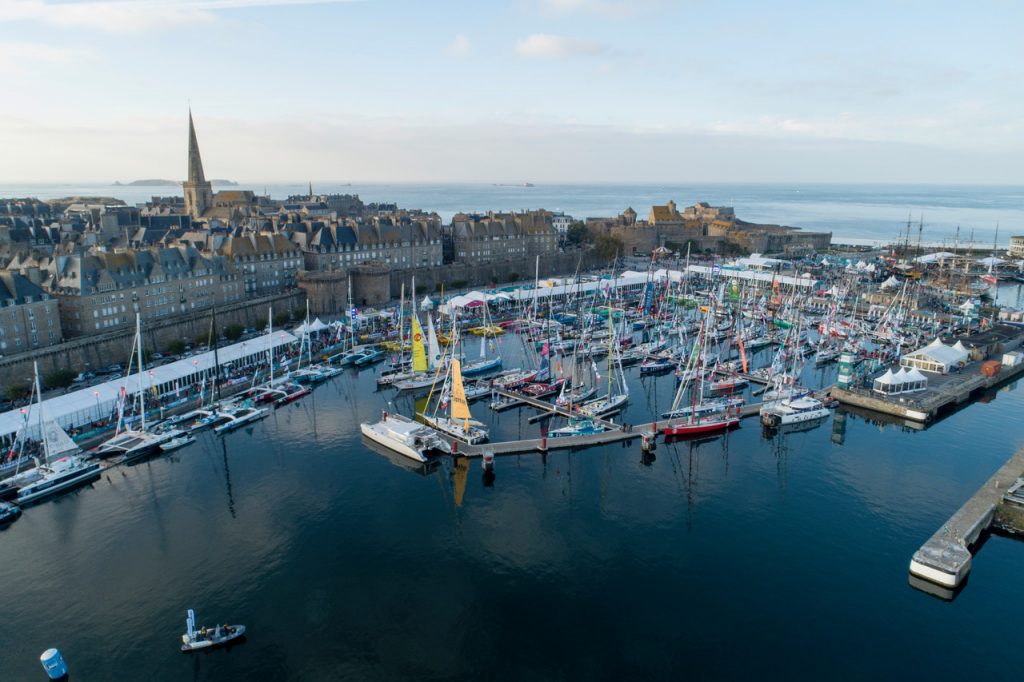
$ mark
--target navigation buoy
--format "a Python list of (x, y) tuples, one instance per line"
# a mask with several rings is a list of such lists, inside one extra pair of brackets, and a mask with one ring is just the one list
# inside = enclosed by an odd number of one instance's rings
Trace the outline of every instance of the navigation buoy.
[(58, 680), (66, 678), (68, 674), (68, 669), (58, 649), (54, 648), (50, 648), (40, 655), (40, 661), (44, 669), (51, 680)]

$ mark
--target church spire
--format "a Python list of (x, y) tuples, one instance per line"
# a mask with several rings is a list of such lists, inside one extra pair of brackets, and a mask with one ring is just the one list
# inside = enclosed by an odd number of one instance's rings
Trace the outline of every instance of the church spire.
[(188, 158), (188, 184), (194, 184), (205, 183), (205, 177), (192, 115), (191, 109), (189, 109), (189, 135)]
[(211, 184), (205, 178), (191, 110), (189, 106), (189, 135), (187, 179), (183, 186), (184, 192), (185, 211), (195, 219), (201, 218), (205, 212), (213, 206), (213, 196)]

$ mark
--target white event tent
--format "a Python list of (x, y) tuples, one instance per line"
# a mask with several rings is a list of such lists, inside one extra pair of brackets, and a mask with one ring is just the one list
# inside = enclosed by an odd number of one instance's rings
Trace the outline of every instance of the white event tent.
[[(137, 372), (127, 376), (44, 400), (47, 414), (67, 429), (89, 424), (102, 416), (112, 414), (123, 389), (128, 396), (137, 396), (139, 389), (139, 376)], [(214, 351), (209, 351), (144, 371), (141, 383), (143, 391), (165, 395), (199, 382), (216, 367)], [(222, 371), (234, 365), (262, 361), (272, 345), (275, 349), (296, 343), (298, 339), (286, 331), (275, 331), (271, 342), (270, 334), (220, 348), (216, 352)], [(13, 410), (0, 414), (0, 438), (10, 436), (18, 432), (28, 416), (28, 433), (38, 432), (38, 405), (34, 404), (27, 407)]]
[(917, 369), (922, 371), (945, 374), (953, 368), (965, 365), (969, 359), (969, 351), (958, 341), (955, 345), (947, 346), (937, 337), (933, 342), (923, 348), (903, 356), (900, 364), (907, 369)]

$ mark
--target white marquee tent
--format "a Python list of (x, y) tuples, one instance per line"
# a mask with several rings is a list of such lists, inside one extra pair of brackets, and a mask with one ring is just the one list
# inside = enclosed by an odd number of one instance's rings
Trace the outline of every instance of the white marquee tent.
[[(134, 374), (45, 400), (47, 415), (66, 428), (82, 426), (95, 421), (99, 416), (112, 414), (123, 389), (128, 396), (137, 396), (140, 384), (138, 372)], [(151, 392), (155, 389), (158, 394), (174, 393), (176, 388), (183, 389), (189, 385), (201, 381), (216, 366), (213, 350), (144, 371), (141, 386), (143, 391)], [(285, 331), (274, 331), (272, 340), (266, 335), (218, 349), (217, 356), (222, 369), (238, 364), (249, 364), (253, 361), (260, 361), (272, 346), (277, 348), (294, 344), (299, 339)], [(27, 415), (30, 435), (39, 422), (38, 405), (13, 410), (0, 414), (0, 437), (10, 436), (20, 429)]]
[(956, 345), (948, 346), (942, 343), (937, 337), (933, 342), (923, 348), (903, 356), (900, 364), (907, 369), (917, 369), (921, 371), (945, 374), (955, 367), (965, 366), (969, 359), (969, 351), (958, 341)]

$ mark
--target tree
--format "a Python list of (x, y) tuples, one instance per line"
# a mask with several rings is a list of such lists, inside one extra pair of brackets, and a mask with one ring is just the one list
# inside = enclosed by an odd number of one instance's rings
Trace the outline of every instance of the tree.
[(185, 350), (186, 345), (185, 342), (179, 339), (174, 339), (167, 344), (166, 349), (167, 353), (171, 355), (181, 355)]
[(285, 312), (274, 315), (273, 319), (273, 323), (274, 327), (279, 328), (286, 324), (290, 318), (289, 313)]
[(593, 241), (592, 236), (584, 223), (580, 221), (574, 221), (567, 227), (566, 238), (567, 243), (574, 245), (579, 245)]
[(231, 324), (224, 328), (224, 335), (227, 340), (234, 342), (240, 339), (244, 332), (244, 327), (237, 324)]
[(48, 388), (65, 388), (71, 385), (78, 374), (70, 369), (58, 369), (44, 377), (44, 385)]
[(193, 343), (195, 347), (205, 346), (208, 342), (211, 336), (207, 333), (203, 333), (195, 336), (193, 340)]
[(16, 402), (28, 398), (31, 394), (31, 388), (27, 385), (12, 384), (7, 386), (7, 395), (9, 400)]
[(610, 260), (624, 252), (624, 244), (620, 239), (606, 235), (599, 235), (595, 241), (595, 247), (599, 255), (603, 258)]
[(417, 295), (421, 295), (427, 293), (428, 289), (429, 288), (425, 285), (417, 285), (416, 288), (415, 292)]
[(520, 277), (518, 272), (510, 272), (506, 277), (506, 282), (512, 283), (517, 281)]

